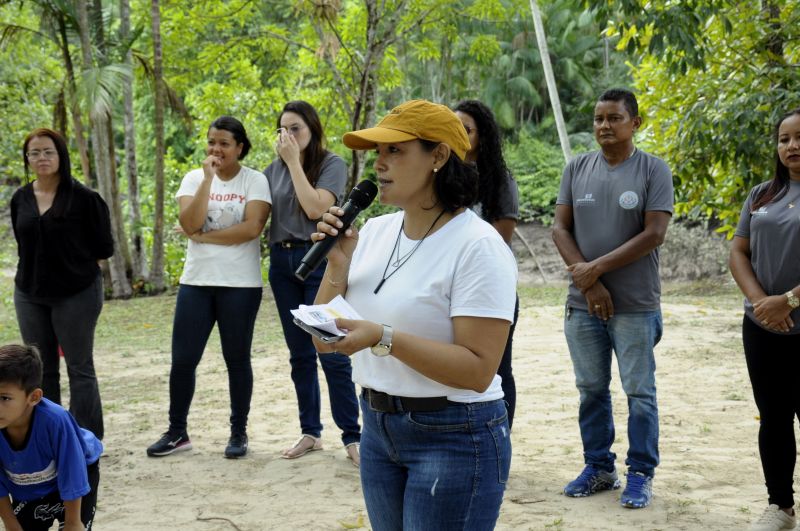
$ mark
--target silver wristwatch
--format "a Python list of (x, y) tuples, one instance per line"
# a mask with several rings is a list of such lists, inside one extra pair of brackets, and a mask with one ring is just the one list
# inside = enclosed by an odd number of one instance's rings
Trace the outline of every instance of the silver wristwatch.
[(787, 302), (789, 306), (793, 309), (797, 309), (800, 305), (800, 299), (791, 290), (786, 292)]
[(383, 333), (381, 338), (376, 344), (371, 347), (372, 354), (381, 357), (388, 356), (391, 352), (393, 331), (392, 327), (384, 324), (383, 327)]

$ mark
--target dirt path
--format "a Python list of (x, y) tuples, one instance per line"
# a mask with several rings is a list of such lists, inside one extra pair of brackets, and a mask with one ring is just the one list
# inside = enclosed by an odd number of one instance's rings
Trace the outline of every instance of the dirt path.
[[(215, 336), (199, 369), (197, 390), (189, 421), (194, 451), (161, 459), (146, 458), (144, 450), (166, 427), (169, 329), (174, 298), (162, 297), (145, 301), (109, 302), (101, 319), (116, 325), (99, 329), (97, 360), (105, 405), (108, 454), (102, 461), (102, 485), (96, 527), (106, 530), (263, 530), (368, 528), (356, 469), (347, 460), (324, 399), (325, 449), (294, 461), (279, 459), (279, 451), (298, 437), (296, 407), (285, 350), (271, 299), (265, 297), (258, 323), (254, 361), (256, 385), (251, 416), (249, 458), (236, 461), (222, 459), (222, 451), (227, 438), (227, 378)], [(577, 422), (577, 394), (562, 329), (561, 315), (563, 287), (522, 289), (522, 312), (515, 339), (514, 364), (519, 395), (513, 442), (512, 472), (497, 529), (618, 529), (667, 530), (726, 529), (745, 526), (764, 505), (765, 492), (756, 449), (757, 420), (739, 344), (739, 300), (733, 291), (711, 297), (667, 296), (664, 304), (665, 338), (657, 350), (662, 464), (656, 473), (654, 505), (644, 510), (624, 510), (618, 506), (619, 490), (584, 499), (569, 499), (560, 494), (562, 486), (578, 473), (582, 464)], [(614, 376), (618, 466), (622, 469), (626, 449), (624, 397)]]

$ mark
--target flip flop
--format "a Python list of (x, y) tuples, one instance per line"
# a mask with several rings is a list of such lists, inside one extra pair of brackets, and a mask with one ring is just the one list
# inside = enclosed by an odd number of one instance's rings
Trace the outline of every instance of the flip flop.
[[(294, 444), (289, 448), (283, 451), (281, 457), (285, 459), (296, 459), (303, 456), (312, 451), (322, 450), (322, 445), (321, 438), (316, 437), (306, 434), (302, 434)], [(306, 437), (310, 439), (314, 442), (313, 446), (306, 449), (300, 453), (295, 455), (290, 455), (287, 453), (297, 448)]]
[[(347, 457), (356, 468), (360, 468), (360, 442), (353, 442), (345, 445), (345, 449), (347, 454)], [(359, 457), (358, 463), (354, 458), (351, 452), (351, 448), (353, 448), (355, 452), (355, 455)]]

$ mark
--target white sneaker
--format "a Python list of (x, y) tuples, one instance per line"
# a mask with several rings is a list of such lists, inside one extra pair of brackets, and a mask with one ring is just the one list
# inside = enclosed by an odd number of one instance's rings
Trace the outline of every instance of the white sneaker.
[(757, 521), (750, 525), (749, 531), (775, 531), (795, 529), (796, 523), (796, 518), (794, 515), (790, 516), (780, 509), (778, 505), (770, 504)]

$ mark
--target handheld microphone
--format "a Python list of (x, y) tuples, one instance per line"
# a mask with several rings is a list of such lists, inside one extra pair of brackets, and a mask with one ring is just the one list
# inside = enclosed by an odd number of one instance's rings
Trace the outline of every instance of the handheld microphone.
[(327, 234), (325, 238), (314, 243), (310, 249), (302, 259), (300, 265), (294, 273), (297, 278), (304, 281), (320, 265), (336, 242), (337, 238), (344, 233), (361, 211), (369, 206), (376, 196), (378, 191), (377, 186), (369, 180), (363, 180), (354, 187), (348, 197), (347, 201), (342, 207), (344, 213), (339, 219), (343, 224), (335, 237)]

